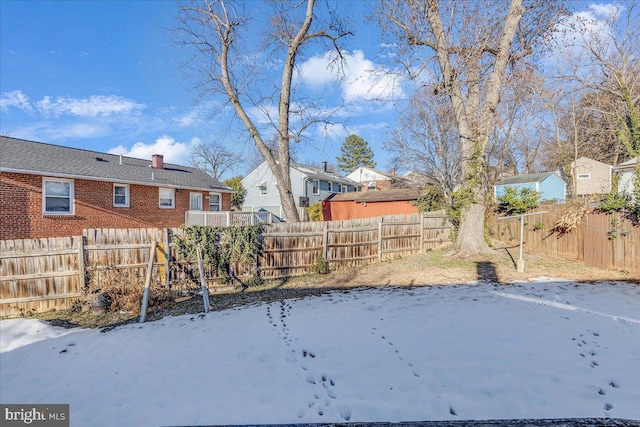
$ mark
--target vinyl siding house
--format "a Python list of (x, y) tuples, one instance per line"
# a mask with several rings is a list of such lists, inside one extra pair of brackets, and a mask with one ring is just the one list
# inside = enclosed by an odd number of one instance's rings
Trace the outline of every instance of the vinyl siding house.
[[(613, 167), (605, 163), (601, 162), (585, 157), (582, 157), (570, 163), (570, 170), (573, 174), (575, 178), (575, 196), (585, 196), (595, 194), (605, 194), (611, 192), (611, 179)], [(563, 176), (568, 182), (570, 178)]]
[(553, 200), (564, 201), (566, 193), (566, 183), (556, 172), (547, 172), (543, 173), (520, 175), (505, 178), (497, 182), (494, 187), (495, 199), (505, 194), (505, 188), (514, 188), (519, 190), (525, 187), (540, 193), (540, 201)]
[(346, 176), (347, 178), (357, 182), (363, 192), (370, 191), (383, 191), (392, 189), (405, 188), (410, 186), (410, 182), (402, 176), (397, 176), (393, 170), (389, 173), (383, 172), (369, 167), (361, 166)]
[(0, 137), (0, 240), (57, 237), (81, 235), (84, 228), (173, 228), (183, 226), (187, 210), (229, 210), (232, 190), (213, 178), (194, 168), (165, 163), (162, 155), (154, 155), (152, 159), (147, 160), (4, 137)]
[[(336, 193), (351, 192), (358, 191), (358, 184), (329, 170), (324, 162), (320, 168), (292, 162), (290, 171), (291, 177), (292, 190), (300, 217), (303, 217), (305, 207), (321, 201), (330, 195)], [(262, 210), (266, 210), (282, 218), (283, 212), (275, 178), (273, 174), (265, 161), (242, 180), (242, 185), (246, 192), (243, 208), (243, 212), (256, 212)]]
[(619, 193), (625, 193), (633, 196), (634, 188), (633, 176), (636, 165), (640, 158), (639, 156), (635, 158), (620, 164), (614, 168), (615, 172), (619, 174), (620, 179), (618, 185), (618, 189)]

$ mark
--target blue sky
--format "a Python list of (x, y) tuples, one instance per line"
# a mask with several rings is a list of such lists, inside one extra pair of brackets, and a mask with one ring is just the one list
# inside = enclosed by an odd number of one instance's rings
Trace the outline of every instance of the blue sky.
[[(197, 93), (181, 67), (188, 53), (172, 42), (170, 29), (176, 27), (177, 4), (172, 1), (1, 1), (0, 6), (1, 45), (0, 50), (0, 132), (5, 135), (36, 141), (107, 152), (122, 153), (148, 159), (152, 153), (165, 154), (165, 161), (187, 164), (192, 144), (221, 138), (228, 147), (251, 159), (254, 149), (243, 132), (228, 132), (231, 117), (220, 113), (224, 99), (219, 97), (196, 102)], [(344, 126), (334, 126), (330, 135), (312, 129), (307, 136), (310, 142), (300, 145), (295, 152), (296, 160), (303, 162), (335, 161), (340, 145), (349, 133), (357, 133), (373, 146), (379, 168), (386, 168), (387, 159), (381, 148), (386, 127), (394, 122), (395, 110), (392, 103), (370, 101), (374, 97), (402, 99), (405, 95), (400, 88), (371, 72), (389, 70), (381, 64), (380, 37), (377, 27), (364, 21), (364, 3), (354, 2), (348, 5), (357, 21), (355, 36), (346, 43), (348, 70), (344, 80), (338, 80), (328, 71), (322, 51), (310, 51), (299, 64), (301, 73), (296, 80), (308, 95), (330, 108), (343, 98), (348, 104), (337, 113)], [(249, 162), (245, 162), (235, 173), (246, 174)]]
[[(223, 97), (209, 97), (198, 102), (193, 80), (189, 80), (181, 66), (189, 53), (172, 43), (171, 30), (177, 26), (178, 5), (173, 1), (26, 1), (0, 0), (0, 134), (19, 138), (149, 159), (153, 153), (164, 154), (166, 162), (187, 164), (192, 147), (197, 143), (218, 140), (247, 159), (232, 173), (247, 174), (255, 157), (255, 149), (245, 130), (233, 122)], [(390, 169), (388, 155), (383, 148), (388, 128), (394, 125), (397, 111), (401, 108), (411, 92), (408, 81), (395, 80), (389, 73), (395, 67), (389, 45), (384, 49), (376, 23), (366, 21), (364, 16), (371, 13), (371, 3), (346, 0), (336, 4), (354, 20), (353, 30), (355, 34), (345, 45), (346, 68), (344, 78), (339, 80), (327, 67), (326, 52), (317, 48), (309, 50), (298, 60), (299, 72), (295, 81), (307, 98), (325, 109), (336, 109), (336, 117), (343, 124), (331, 127), (330, 134), (318, 127), (309, 129), (306, 142), (296, 146), (293, 157), (300, 162), (318, 164), (324, 160), (334, 163), (344, 139), (353, 132), (372, 145), (379, 170)], [(595, 4), (585, 1), (571, 4), (581, 13), (597, 18), (599, 9), (608, 9), (610, 4)], [(249, 109), (258, 125), (264, 122), (258, 109)], [(250, 11), (258, 15), (259, 2), (247, 2)], [(266, 112), (274, 106), (274, 102), (264, 105)], [(266, 58), (277, 65), (279, 58)], [(280, 81), (280, 74), (273, 74), (274, 81)]]

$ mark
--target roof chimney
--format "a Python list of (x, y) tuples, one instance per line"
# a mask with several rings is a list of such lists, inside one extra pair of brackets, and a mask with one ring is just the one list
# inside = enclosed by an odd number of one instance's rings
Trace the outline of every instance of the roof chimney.
[(395, 168), (391, 168), (390, 173), (392, 176), (395, 176), (396, 174)]
[(152, 167), (158, 169), (164, 169), (163, 156), (164, 155), (157, 154), (153, 154), (152, 157)]
[(327, 172), (327, 162), (325, 161), (322, 162), (323, 170), (325, 172)]

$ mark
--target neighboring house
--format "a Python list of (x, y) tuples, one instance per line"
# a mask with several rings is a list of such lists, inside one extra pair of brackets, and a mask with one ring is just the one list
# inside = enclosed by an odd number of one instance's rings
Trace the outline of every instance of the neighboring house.
[(636, 165), (640, 158), (639, 156), (635, 158), (620, 164), (614, 168), (615, 172), (619, 174), (618, 192), (633, 195), (634, 191), (634, 185), (633, 178), (634, 172)]
[(566, 192), (566, 182), (555, 172), (540, 173), (514, 176), (505, 178), (497, 182), (494, 187), (494, 191), (496, 199), (505, 194), (505, 189), (510, 187), (519, 190), (523, 188), (528, 188), (540, 193), (540, 201), (551, 200), (564, 201)]
[(406, 188), (410, 186), (410, 182), (403, 177), (396, 175), (394, 169), (389, 173), (384, 172), (364, 166), (362, 166), (346, 176), (348, 178), (358, 183), (363, 192), (370, 191), (381, 191), (400, 188)]
[(7, 239), (37, 238), (81, 235), (84, 228), (181, 227), (187, 210), (229, 210), (232, 190), (213, 178), (194, 168), (164, 163), (162, 155), (154, 155), (151, 161), (86, 150), (28, 141), (0, 136), (0, 240)]
[(434, 185), (437, 185), (437, 182), (428, 176), (414, 171), (410, 171), (401, 176), (405, 181), (408, 187), (417, 187), (422, 188)]
[(327, 221), (334, 220), (343, 220), (374, 217), (386, 215), (411, 214), (419, 212), (419, 209), (412, 203), (427, 196), (428, 190), (415, 188), (393, 190), (360, 192), (343, 194), (336, 194), (328, 197), (322, 202), (323, 206), (323, 220)]
[[(585, 157), (580, 158), (570, 163), (570, 171), (575, 178), (575, 192), (574, 196), (585, 196), (593, 194), (603, 194), (611, 192), (611, 178), (613, 166)], [(570, 178), (565, 176), (561, 175), (569, 182)]]
[[(300, 217), (303, 217), (305, 207), (321, 201), (328, 196), (334, 193), (353, 192), (358, 190), (358, 184), (350, 179), (341, 176), (331, 171), (327, 166), (326, 162), (319, 168), (292, 162), (290, 169), (292, 191)], [(243, 212), (254, 212), (264, 209), (280, 217), (284, 217), (283, 213), (280, 196), (273, 173), (265, 161), (242, 180), (242, 185), (246, 192), (243, 208)]]

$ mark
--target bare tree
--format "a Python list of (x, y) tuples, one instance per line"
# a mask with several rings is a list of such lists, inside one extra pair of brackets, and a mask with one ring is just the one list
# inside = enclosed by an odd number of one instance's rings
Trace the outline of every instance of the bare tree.
[[(391, 35), (402, 41), (399, 46), (408, 48), (403, 53), (407, 70), (413, 73), (415, 69), (431, 71), (435, 89), (446, 94), (452, 105), (461, 142), (462, 189), (457, 193), (457, 202), (461, 208), (461, 212), (457, 250), (458, 256), (470, 256), (490, 251), (484, 239), (484, 222), (485, 204), (482, 192), (483, 182), (484, 158), (495, 121), (504, 77), (514, 66), (532, 53), (534, 45), (551, 29), (559, 9), (555, 2), (544, 0), (510, 0), (508, 8), (501, 2), (446, 1), (442, 4), (437, 0), (381, 0), (379, 15), (382, 24)], [(424, 49), (428, 53), (426, 58), (416, 58)], [(419, 59), (419, 63), (407, 61), (412, 59)]]
[[(618, 145), (612, 144), (616, 153), (622, 148), (627, 148), (623, 158), (640, 156), (640, 49), (640, 24), (638, 20), (640, 5), (639, 0), (630, 0), (620, 4), (611, 5), (607, 8), (598, 8), (600, 12), (606, 11), (600, 19), (589, 16), (576, 16), (564, 23), (566, 28), (577, 35), (570, 44), (569, 59), (566, 63), (569, 72), (561, 76), (564, 80), (574, 81), (583, 92), (583, 106), (593, 111), (596, 115), (611, 116), (607, 121), (617, 124), (615, 131)], [(618, 162), (617, 155), (613, 160), (614, 165)]]
[(389, 141), (385, 142), (385, 147), (393, 155), (392, 162), (398, 168), (410, 168), (429, 177), (440, 189), (448, 202), (451, 202), (455, 188), (459, 185), (461, 176), (461, 168), (460, 141), (453, 111), (450, 104), (442, 95), (436, 95), (429, 87), (422, 87), (415, 92), (407, 108), (399, 114), (396, 126), (392, 129)]
[[(269, 17), (259, 7), (262, 3), (227, 0), (194, 0), (180, 5), (179, 42), (193, 49), (194, 55), (191, 65), (195, 65), (202, 97), (222, 94), (230, 104), (275, 176), (285, 219), (291, 222), (300, 222), (291, 187), (290, 170), (290, 143), (301, 139), (303, 133), (313, 125), (328, 120), (318, 107), (308, 100), (296, 98), (292, 82), (297, 60), (306, 46), (313, 41), (323, 42), (336, 53), (336, 61), (340, 58), (339, 41), (351, 33), (344, 28), (345, 22), (330, 10), (320, 16), (314, 14), (315, 0), (295, 1), (284, 0), (268, 2), (270, 8)], [(252, 116), (251, 111), (258, 111), (272, 128), (265, 128)], [(276, 67), (282, 67), (279, 79), (270, 78)], [(260, 30), (265, 37), (261, 44), (257, 40)], [(282, 53), (282, 58), (268, 58), (267, 52), (275, 56)], [(272, 100), (277, 100), (277, 105), (272, 106)], [(246, 9), (250, 4), (252, 11)]]
[(219, 180), (224, 173), (232, 169), (242, 161), (242, 155), (229, 151), (220, 141), (216, 140), (208, 144), (201, 143), (192, 149), (190, 163), (198, 169)]

